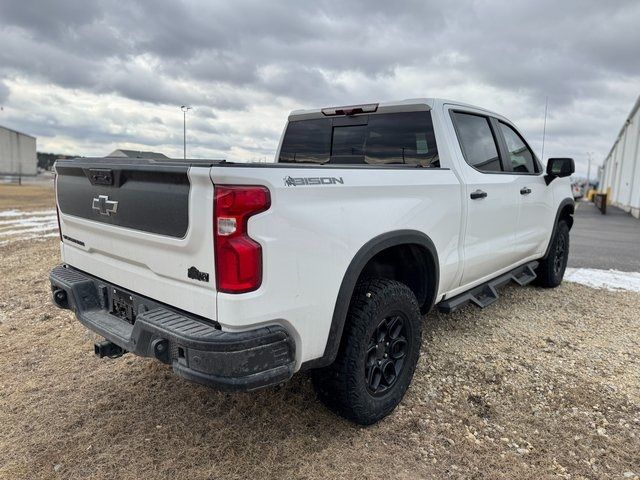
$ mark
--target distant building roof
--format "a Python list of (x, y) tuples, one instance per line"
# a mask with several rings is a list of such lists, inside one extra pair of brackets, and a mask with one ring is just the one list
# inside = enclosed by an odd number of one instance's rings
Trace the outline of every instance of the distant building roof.
[(108, 155), (108, 157), (117, 157), (140, 158), (162, 159), (166, 159), (170, 157), (168, 157), (162, 153), (149, 151), (141, 151), (121, 149), (117, 149)]
[(27, 134), (23, 132), (18, 131), (14, 129), (0, 125), (0, 129), (6, 130), (21, 135), (36, 139), (36, 137), (32, 135)]

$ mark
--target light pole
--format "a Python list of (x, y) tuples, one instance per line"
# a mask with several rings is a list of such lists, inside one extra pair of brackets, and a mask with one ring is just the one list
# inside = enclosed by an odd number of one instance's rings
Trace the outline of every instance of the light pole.
[(185, 161), (186, 159), (186, 114), (188, 110), (192, 109), (192, 107), (184, 105), (180, 107), (183, 113), (183, 138), (184, 156)]

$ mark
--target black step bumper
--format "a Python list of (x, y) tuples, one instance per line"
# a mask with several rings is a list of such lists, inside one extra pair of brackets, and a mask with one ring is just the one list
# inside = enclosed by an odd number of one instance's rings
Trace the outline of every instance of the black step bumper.
[[(280, 383), (287, 380), (293, 375), (295, 359), (294, 343), (285, 329), (279, 326), (270, 326), (242, 332), (223, 332), (215, 323), (187, 313), (178, 311), (160, 303), (121, 288), (68, 266), (61, 265), (54, 268), (49, 275), (54, 303), (61, 308), (73, 310), (81, 323), (127, 351), (146, 357), (154, 357), (171, 365), (175, 373), (187, 379), (225, 390), (252, 390)], [(111, 312), (113, 295), (128, 295), (136, 315), (133, 324)]]

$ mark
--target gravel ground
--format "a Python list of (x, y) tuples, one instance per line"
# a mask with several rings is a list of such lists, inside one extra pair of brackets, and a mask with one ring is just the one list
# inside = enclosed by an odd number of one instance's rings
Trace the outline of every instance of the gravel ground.
[(14, 209), (19, 209), (32, 210), (44, 208), (55, 209), (53, 180), (47, 180), (35, 185), (0, 184), (0, 211)]
[(127, 356), (114, 360), (99, 360), (92, 355), (94, 337), (67, 312), (55, 309), (49, 302), (47, 273), (58, 260), (57, 239), (12, 242), (0, 247), (0, 478), (6, 478), (305, 478), (638, 478), (640, 471), (640, 293), (603, 291), (567, 282), (555, 290), (506, 287), (499, 302), (483, 311), (470, 306), (450, 315), (430, 314), (425, 320), (425, 335), (422, 356), (406, 400), (389, 418), (370, 428), (357, 427), (331, 414), (317, 402), (307, 375), (297, 375), (287, 385), (250, 394), (224, 394), (176, 378), (168, 367), (153, 360)]

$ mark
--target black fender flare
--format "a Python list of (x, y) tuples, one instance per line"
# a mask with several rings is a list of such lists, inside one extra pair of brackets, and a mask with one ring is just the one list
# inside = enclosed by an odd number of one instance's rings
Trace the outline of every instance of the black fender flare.
[[(565, 208), (570, 207), (570, 213), (572, 216), (575, 212), (575, 200), (568, 198), (564, 198), (560, 203), (557, 210), (553, 226), (553, 228), (544, 256), (541, 258), (545, 259), (548, 258), (549, 252), (550, 252), (551, 244), (556, 233), (560, 217)], [(570, 230), (572, 226), (571, 223), (569, 226)]]
[(439, 283), (439, 261), (437, 251), (433, 242), (425, 233), (415, 230), (398, 230), (379, 235), (370, 240), (359, 249), (348, 266), (342, 280), (335, 304), (331, 325), (324, 352), (322, 357), (305, 362), (301, 368), (305, 369), (317, 368), (329, 365), (334, 361), (337, 355), (352, 295), (359, 277), (367, 263), (378, 253), (388, 248), (401, 245), (410, 244), (418, 245), (425, 248), (432, 257), (433, 269), (429, 274), (433, 275), (434, 286), (432, 294), (427, 300), (428, 308), (432, 308), (436, 299)]

